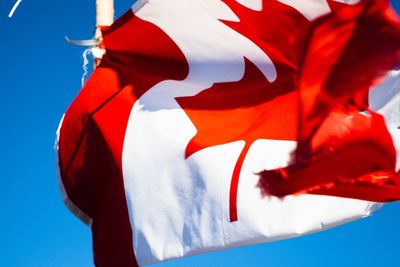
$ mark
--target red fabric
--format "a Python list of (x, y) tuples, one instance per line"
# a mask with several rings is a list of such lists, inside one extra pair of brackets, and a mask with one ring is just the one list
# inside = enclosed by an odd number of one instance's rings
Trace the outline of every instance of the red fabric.
[[(96, 266), (137, 266), (133, 251), (132, 234), (124, 192), (121, 160), (125, 131), (131, 109), (136, 100), (155, 84), (166, 79), (182, 79), (186, 77), (188, 70), (187, 62), (179, 49), (171, 39), (157, 27), (134, 16), (129, 12), (104, 32), (104, 42), (107, 52), (100, 64), (67, 111), (60, 131), (59, 148), (59, 162), (61, 178), (70, 201), (92, 219), (94, 258)], [(140, 72), (135, 69), (131, 68), (131, 64), (140, 65)], [(165, 68), (166, 62), (174, 64), (172, 68)]]
[(266, 171), (261, 174), (260, 184), (265, 194), (280, 196), (291, 194), (306, 193), (330, 195), (376, 201), (390, 201), (400, 199), (400, 177), (395, 172), (396, 152), (382, 117), (370, 111), (365, 114), (360, 114), (366, 107), (366, 91), (372, 86), (388, 71), (400, 64), (400, 24), (398, 19), (390, 8), (387, 0), (363, 1), (359, 5), (339, 7), (332, 13), (315, 21), (309, 33), (308, 41), (300, 70), (298, 89), (300, 96), (300, 116), (298, 136), (298, 145), (293, 164), (286, 169)]

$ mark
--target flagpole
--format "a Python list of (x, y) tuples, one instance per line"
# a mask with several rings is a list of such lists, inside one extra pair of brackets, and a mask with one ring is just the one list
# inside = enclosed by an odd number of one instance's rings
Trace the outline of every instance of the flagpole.
[[(96, 26), (95, 33), (94, 37), (98, 45), (101, 43), (102, 39), (101, 27), (104, 26), (109, 26), (113, 23), (114, 19), (114, 0), (96, 0)], [(95, 66), (99, 65), (100, 60), (96, 59), (95, 62)]]

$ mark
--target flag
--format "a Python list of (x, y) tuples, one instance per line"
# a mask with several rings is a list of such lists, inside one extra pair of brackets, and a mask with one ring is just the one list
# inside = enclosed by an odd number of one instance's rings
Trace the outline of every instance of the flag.
[[(61, 185), (66, 205), (92, 228), (95, 266), (136, 266), (228, 248), (283, 239), (322, 230), (369, 215), (382, 205), (372, 201), (391, 200), (396, 197), (396, 168), (397, 160), (396, 141), (391, 133), (396, 133), (398, 119), (386, 120), (398, 111), (397, 89), (392, 90), (390, 81), (368, 99), (368, 90), (399, 64), (399, 21), (385, 0), (368, 1), (316, 0), (140, 0), (129, 11), (103, 32), (106, 54), (64, 116), (57, 135), (57, 150)], [(390, 174), (389, 184), (369, 186), (380, 179), (366, 179), (367, 186), (364, 191), (358, 189), (363, 180), (358, 175)], [(357, 181), (349, 187), (335, 182), (343, 169)], [(383, 198), (362, 198), (366, 194), (372, 196), (376, 189)], [(342, 153), (351, 164), (341, 160)], [(374, 112), (368, 101), (377, 106)]]

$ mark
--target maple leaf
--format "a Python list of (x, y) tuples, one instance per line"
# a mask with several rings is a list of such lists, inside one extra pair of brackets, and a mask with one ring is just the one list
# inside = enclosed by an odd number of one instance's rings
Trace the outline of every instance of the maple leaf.
[[(241, 166), (252, 143), (258, 139), (295, 140), (297, 112), (297, 94), (291, 90), (292, 86), (288, 83), (279, 90), (267, 81), (265, 77), (255, 65), (246, 59), (245, 64), (245, 72), (242, 80), (237, 82), (219, 83), (192, 97), (180, 97), (176, 99), (197, 129), (197, 133), (190, 141), (186, 149), (186, 158), (202, 149), (212, 146), (243, 140), (245, 145), (236, 163), (232, 176), (231, 191), (230, 195), (231, 199), (230, 216), (231, 221), (237, 221), (236, 206), (236, 195)], [(282, 81), (277, 83), (283, 85)]]
[(222, 22), (252, 41), (266, 53), (274, 63), (278, 73), (277, 80), (270, 84), (261, 71), (251, 62), (245, 58), (245, 71), (241, 80), (236, 82), (218, 83), (194, 96), (175, 98), (197, 129), (197, 133), (188, 143), (185, 154), (187, 158), (198, 151), (212, 146), (230, 143), (241, 140), (246, 143), (238, 158), (233, 171), (230, 189), (230, 221), (237, 221), (237, 189), (242, 165), (249, 149), (254, 142), (259, 139), (296, 140), (297, 127), (298, 97), (296, 90), (296, 75), (302, 49), (302, 30), (308, 27), (309, 21), (296, 10), (275, 0), (268, 0), (263, 2), (263, 9), (259, 11), (252, 10), (232, 0), (225, 0), (224, 1), (241, 20), (238, 22), (226, 21)]
[(267, 53), (274, 63), (281, 62), (288, 65), (297, 66), (299, 62), (303, 48), (307, 30), (311, 23), (302, 14), (292, 7), (275, 0), (264, 0), (262, 4), (262, 10), (258, 11), (248, 8), (244, 6), (235, 0), (222, 0), (239, 17), (240, 21), (232, 21), (220, 20), (225, 24), (249, 39)]
[[(244, 6), (236, 0), (223, 0), (224, 3), (239, 17), (240, 21), (232, 21), (220, 20), (225, 24), (246, 37), (253, 42), (269, 55), (274, 63), (277, 61), (296, 67), (298, 67), (303, 55), (304, 49), (307, 44), (308, 35), (313, 22), (307, 19), (305, 16), (292, 6), (281, 2), (277, 0), (262, 0), (262, 9), (259, 11), (248, 8)], [(331, 11), (335, 11), (349, 5), (347, 4), (338, 2), (334, 0), (325, 0)]]
[[(230, 221), (237, 221), (237, 215), (236, 206), (238, 181), (243, 162), (252, 143), (259, 139), (292, 140), (297, 140), (299, 106), (298, 84), (299, 72), (304, 51), (308, 44), (309, 33), (312, 29), (313, 22), (308, 20), (296, 9), (277, 0), (264, 0), (260, 12), (246, 7), (234, 0), (222, 0), (238, 16), (239, 21), (221, 21), (229, 27), (249, 39), (267, 54), (276, 67), (278, 75), (277, 80), (271, 85), (254, 64), (245, 58), (245, 72), (243, 77), (240, 81), (215, 84), (211, 87), (194, 96), (177, 98), (178, 102), (197, 129), (197, 133), (188, 143), (185, 154), (187, 158), (198, 151), (208, 147), (243, 140), (245, 144), (238, 158), (233, 171), (230, 192)], [(327, 2), (331, 10), (338, 10), (347, 4), (345, 4), (329, 0)]]

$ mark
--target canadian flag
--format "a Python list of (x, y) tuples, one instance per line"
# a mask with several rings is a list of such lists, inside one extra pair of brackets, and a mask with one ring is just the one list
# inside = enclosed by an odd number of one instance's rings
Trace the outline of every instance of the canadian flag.
[(138, 0), (128, 12), (103, 32), (106, 51), (101, 62), (66, 113), (58, 131), (57, 144), (61, 185), (66, 204), (74, 213), (91, 226), (96, 266), (135, 266), (227, 248), (283, 239), (321, 230), (369, 215), (382, 205), (371, 201), (386, 201), (399, 199), (398, 168), (399, 129), (400, 125), (398, 75), (394, 74), (368, 97), (368, 89), (381, 81), (390, 70), (400, 66), (400, 22), (385, 0)]

